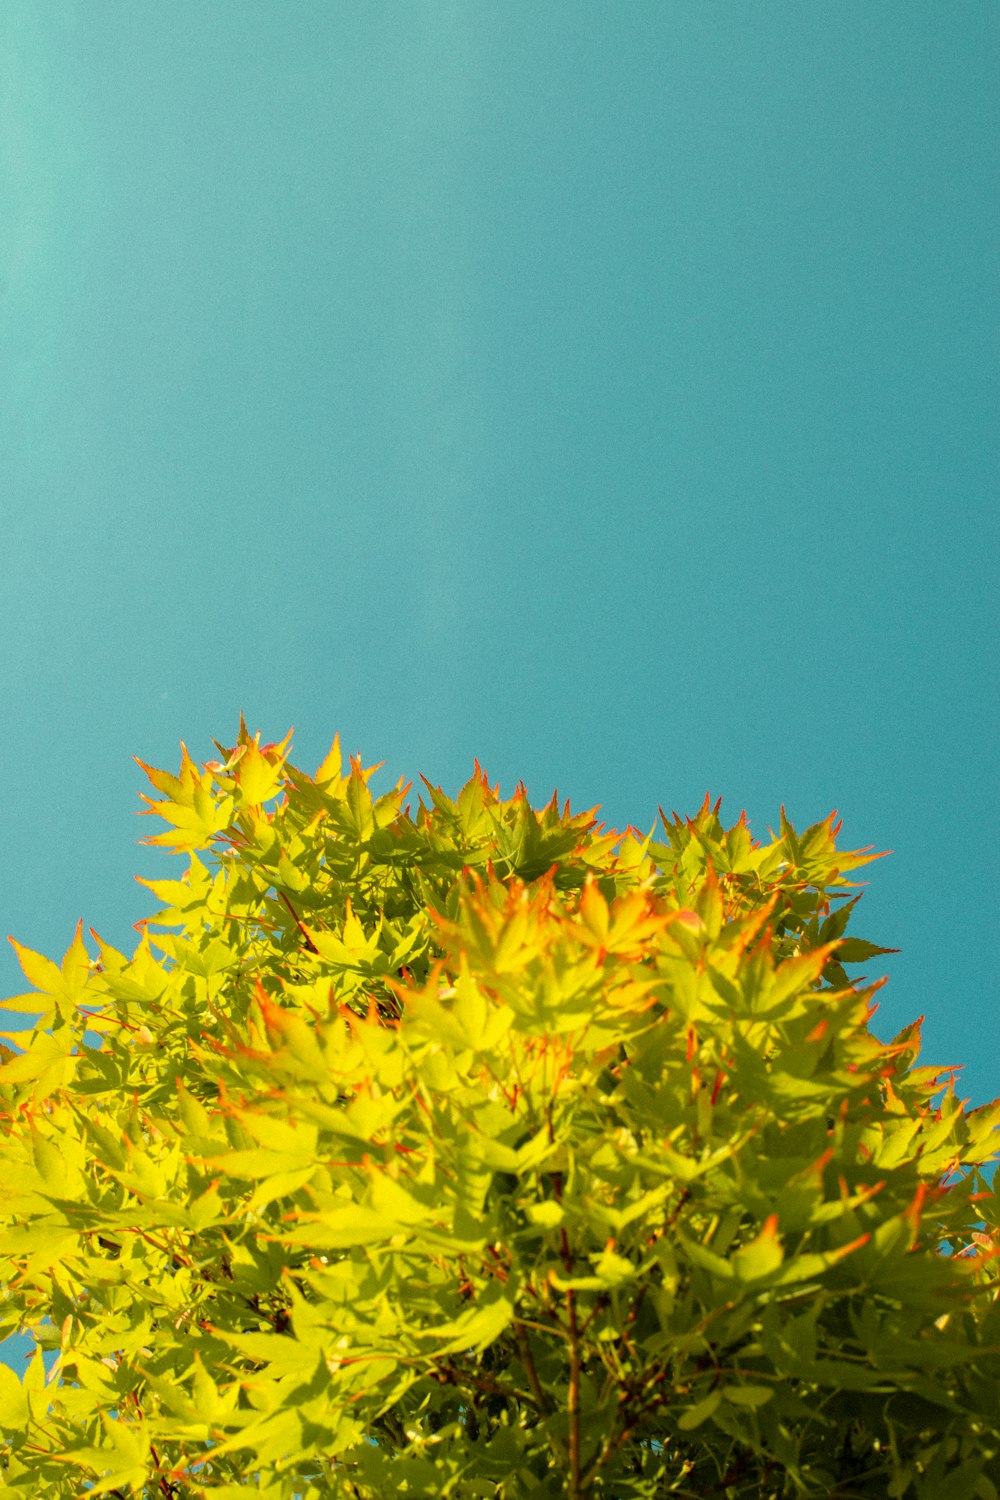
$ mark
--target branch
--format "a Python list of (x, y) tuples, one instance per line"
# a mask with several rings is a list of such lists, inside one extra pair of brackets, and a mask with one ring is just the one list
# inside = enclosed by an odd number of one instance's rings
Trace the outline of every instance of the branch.
[(524, 1367), (537, 1405), (544, 1415), (552, 1415), (552, 1405), (540, 1381), (531, 1350), (526, 1327), (522, 1322), (517, 1321), (514, 1326), (519, 1356)]
[(290, 901), (283, 891), (277, 889), (277, 894), (287, 908), (305, 940), (307, 950), (318, 955), (319, 951), (306, 928), (295, 911)]
[(580, 1403), (581, 1355), (575, 1289), (569, 1287), (566, 1292), (570, 1339), (569, 1346), (570, 1370), (568, 1394), (569, 1442), (568, 1450), (569, 1468), (567, 1495), (569, 1500), (581, 1500)]

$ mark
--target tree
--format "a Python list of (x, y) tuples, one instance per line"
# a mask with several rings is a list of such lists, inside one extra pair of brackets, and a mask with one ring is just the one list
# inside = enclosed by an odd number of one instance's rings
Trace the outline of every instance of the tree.
[(593, 815), (501, 797), (479, 768), (454, 801), (432, 786), (412, 817), (403, 783), (374, 801), (360, 760), (343, 771), (337, 742), (313, 778), (288, 763), (289, 741), (262, 747), (241, 722), (237, 744), (201, 767), (184, 751), (178, 776), (145, 767), (168, 828), (147, 841), (190, 857), (183, 879), (146, 882), (163, 909), (144, 920), (131, 958), (94, 936), (95, 960), (78, 930), (60, 966), (15, 944), (33, 993), (6, 1003), (41, 1013), (0, 1067), (0, 1335), (30, 1329), (37, 1349), (22, 1377), (0, 1366), (1, 1497), (389, 1497), (644, 1497), (897, 1496), (997, 1499), (1000, 1482), (1000, 1213), (984, 1172), (996, 1156), (1000, 1107), (964, 1108), (948, 1074), (917, 1065), (919, 1022), (885, 1045), (868, 1028), (879, 983), (850, 982), (846, 969), (889, 951), (844, 934), (859, 897), (847, 876), (877, 855), (837, 850), (833, 819), (757, 844), (743, 818), (726, 830), (708, 799), (694, 818), (662, 817), (662, 837), (604, 832)]

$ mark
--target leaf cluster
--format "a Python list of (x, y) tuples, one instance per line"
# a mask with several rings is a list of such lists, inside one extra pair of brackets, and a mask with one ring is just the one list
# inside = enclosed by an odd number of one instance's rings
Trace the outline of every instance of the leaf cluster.
[(1000, 1108), (966, 1109), (947, 1074), (918, 1065), (919, 1022), (885, 1044), (868, 1027), (878, 986), (848, 973), (887, 950), (844, 934), (859, 897), (849, 877), (875, 854), (837, 849), (834, 819), (756, 843), (743, 818), (727, 830), (708, 800), (693, 818), (661, 817), (659, 837), (605, 832), (592, 813), (532, 807), (522, 786), (506, 801), (479, 768), (454, 800), (428, 783), (413, 815), (403, 783), (377, 798), (358, 759), (343, 766), (337, 742), (313, 777), (289, 763), (289, 741), (262, 747), (241, 722), (238, 742), (201, 767), (184, 752), (177, 776), (146, 766), (164, 831), (148, 841), (188, 857), (181, 879), (146, 882), (160, 904), (130, 957), (79, 928), (60, 965), (15, 944), (32, 991), (5, 1003), (38, 1014), (0, 1063), (0, 1336), (30, 1329), (37, 1349), (22, 1377), (0, 1366), (1, 1500), (32, 1495), (371, 1500), (390, 1494), (500, 1500), (638, 1500), (649, 1496), (981, 1497), (1000, 1495), (999, 1213), (992, 1178)]

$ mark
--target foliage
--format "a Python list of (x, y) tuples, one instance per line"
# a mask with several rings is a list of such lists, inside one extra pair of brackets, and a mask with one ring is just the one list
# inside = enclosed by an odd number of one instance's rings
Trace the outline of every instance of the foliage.
[(132, 958), (78, 930), (61, 964), (17, 947), (32, 993), (6, 1003), (42, 1012), (0, 1068), (0, 1335), (30, 1329), (38, 1347), (22, 1377), (0, 1365), (0, 1421), (6, 1442), (0, 1496), (295, 1497), (471, 1497), (838, 1496), (997, 1497), (1000, 1480), (999, 1209), (984, 1172), (995, 1157), (1000, 1108), (965, 1109), (947, 1076), (917, 1064), (919, 1022), (885, 1045), (868, 1030), (877, 984), (851, 983), (845, 970), (887, 951), (844, 934), (858, 898), (847, 876), (876, 855), (837, 850), (833, 820), (756, 844), (743, 819), (726, 830), (708, 800), (693, 819), (662, 818), (663, 839), (604, 832), (591, 815), (500, 796), (479, 769), (454, 801), (432, 786), (412, 817), (403, 784), (374, 801), (359, 760), (342, 769), (337, 742), (313, 778), (288, 763), (288, 743), (260, 746), (241, 723), (238, 743), (201, 768), (184, 752), (178, 776), (146, 767), (166, 829), (148, 841), (190, 857), (183, 879), (147, 882), (163, 909), (145, 921)]

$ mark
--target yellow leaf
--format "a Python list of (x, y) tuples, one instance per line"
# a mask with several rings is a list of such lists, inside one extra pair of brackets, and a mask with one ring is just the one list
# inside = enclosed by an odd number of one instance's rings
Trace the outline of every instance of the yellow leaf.
[(39, 992), (52, 996), (61, 996), (65, 993), (62, 972), (51, 960), (19, 943), (11, 936), (8, 940), (14, 948), (22, 969), (29, 981)]
[(27, 1398), (21, 1383), (14, 1372), (8, 1365), (0, 1363), (0, 1432), (22, 1432), (27, 1428), (29, 1417)]
[(606, 944), (609, 930), (609, 914), (608, 905), (593, 879), (589, 877), (582, 892), (579, 907), (579, 912), (587, 929), (602, 947)]
[(317, 786), (324, 786), (329, 783), (339, 781), (341, 774), (342, 761), (339, 736), (336, 735), (329, 751), (316, 772), (314, 779)]
[(262, 753), (256, 743), (251, 741), (246, 747), (236, 771), (236, 781), (239, 791), (241, 804), (245, 806), (258, 806), (273, 797), (280, 790), (283, 778), (282, 763), (274, 764)]

